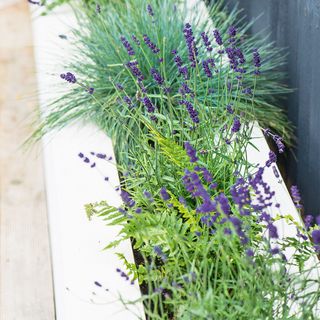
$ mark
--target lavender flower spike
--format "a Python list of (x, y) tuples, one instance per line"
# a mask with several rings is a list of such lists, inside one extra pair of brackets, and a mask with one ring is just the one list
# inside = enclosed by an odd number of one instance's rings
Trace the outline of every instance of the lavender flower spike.
[(61, 74), (60, 77), (70, 83), (76, 83), (77, 81), (76, 77), (75, 76), (75, 75), (70, 72), (65, 73), (67, 74)]
[(185, 142), (184, 146), (185, 146), (186, 151), (190, 159), (191, 164), (192, 163), (198, 161), (198, 157), (197, 159), (195, 148), (194, 150), (193, 148), (189, 142)]
[(120, 39), (127, 51), (130, 56), (136, 55), (135, 54), (135, 52), (132, 47), (128, 40), (123, 36), (121, 36)]
[(154, 68), (151, 69), (151, 74), (154, 80), (161, 86), (164, 84), (164, 80), (158, 71)]

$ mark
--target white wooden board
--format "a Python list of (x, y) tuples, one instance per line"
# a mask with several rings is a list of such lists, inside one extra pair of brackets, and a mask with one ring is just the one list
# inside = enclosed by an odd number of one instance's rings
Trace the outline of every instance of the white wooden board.
[[(140, 298), (140, 291), (137, 282), (133, 285), (123, 279), (116, 271), (118, 267), (124, 269), (122, 264), (112, 250), (102, 251), (104, 247), (116, 238), (120, 228), (107, 226), (101, 219), (88, 220), (84, 208), (84, 204), (104, 200), (108, 201), (112, 205), (118, 206), (121, 202), (119, 194), (114, 188), (119, 185), (118, 175), (115, 165), (107, 162), (97, 161), (97, 168), (91, 168), (78, 157), (79, 152), (89, 155), (91, 151), (105, 153), (114, 159), (112, 141), (93, 125), (78, 123), (58, 132), (54, 132), (43, 139), (46, 183), (53, 267), (56, 313), (58, 320), (126, 320), (144, 318), (142, 305), (133, 306), (127, 311), (119, 300), (119, 294), (125, 300), (134, 300)], [(55, 84), (62, 82), (58, 75), (65, 70), (59, 70), (61, 51), (64, 59), (68, 53), (68, 42), (59, 38), (59, 34), (69, 34), (68, 24), (74, 23), (69, 11), (64, 7), (57, 13), (44, 17), (35, 16), (33, 22), (34, 37), (40, 104), (44, 108), (49, 97), (56, 95)], [(130, 242), (126, 241), (117, 251), (125, 254), (129, 261), (133, 262), (133, 256)], [(95, 286), (94, 281), (99, 282), (103, 287)], [(109, 182), (104, 181), (104, 175), (109, 177)]]

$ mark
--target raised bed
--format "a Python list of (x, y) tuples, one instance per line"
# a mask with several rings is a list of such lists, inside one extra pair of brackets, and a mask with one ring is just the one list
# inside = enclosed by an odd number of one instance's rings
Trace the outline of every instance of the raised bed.
[[(111, 140), (93, 125), (77, 123), (62, 130), (49, 135), (43, 140), (50, 229), (57, 319), (133, 319), (145, 317), (141, 303), (127, 311), (118, 298), (133, 300), (140, 298), (140, 290), (138, 285), (129, 286), (114, 270), (118, 267), (123, 267), (112, 250), (102, 251), (105, 245), (114, 240), (120, 229), (116, 226), (107, 226), (101, 221), (89, 221), (85, 215), (84, 204), (97, 201), (106, 200), (109, 204), (117, 206), (121, 203), (119, 194), (114, 190), (119, 183), (118, 174), (114, 163), (106, 163), (101, 171), (91, 170), (78, 159), (77, 153), (103, 152), (115, 159)], [(59, 63), (56, 46), (50, 48), (52, 44), (63, 45), (67, 54), (68, 42), (58, 35), (68, 35), (68, 24), (73, 20), (69, 11), (64, 8), (54, 15), (34, 19), (34, 32), (36, 59), (38, 71), (39, 97), (41, 106), (46, 103), (48, 96), (48, 88), (53, 88), (60, 72), (56, 67)], [(301, 218), (293, 203), (281, 176), (276, 176), (273, 168), (267, 168), (265, 176), (265, 180), (276, 193), (276, 200), (281, 208), (271, 207), (268, 213), (273, 217), (290, 214), (297, 223), (302, 224)], [(268, 157), (269, 147), (257, 123), (252, 133), (256, 148), (248, 148), (247, 152), (249, 162), (264, 165)], [(282, 218), (276, 223), (280, 237), (296, 237), (296, 227)], [(130, 241), (126, 241), (121, 247), (121, 252), (125, 254), (129, 261), (134, 262)], [(308, 277), (319, 278), (320, 273), (318, 268), (314, 268)], [(315, 265), (318, 259), (315, 254), (308, 262), (310, 267)], [(290, 248), (285, 253), (289, 260), (293, 253)], [(106, 185), (102, 175), (107, 175), (110, 180)], [(53, 67), (49, 72), (48, 63)]]

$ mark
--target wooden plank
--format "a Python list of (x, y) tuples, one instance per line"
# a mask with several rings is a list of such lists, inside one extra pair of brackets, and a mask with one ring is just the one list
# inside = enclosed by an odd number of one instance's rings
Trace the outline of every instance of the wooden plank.
[(35, 149), (33, 152), (24, 153), (21, 146), (27, 136), (31, 134), (32, 129), (26, 126), (29, 117), (37, 103), (35, 98), (25, 98), (36, 91), (31, 31), (31, 25), (28, 7), (25, 0), (20, 0), (1, 8), (0, 13), (0, 79), (1, 83), (0, 100), (0, 176), (1, 184), (0, 219), (0, 320), (54, 320), (54, 306), (49, 243), (43, 175), (42, 158)]
[[(114, 161), (113, 147), (110, 139), (93, 125), (78, 122), (72, 126), (69, 126), (58, 132), (54, 132), (43, 140), (44, 146), (45, 169), (54, 277), (54, 285), (57, 320), (85, 320), (89, 319), (100, 320), (119, 320), (144, 319), (142, 304), (137, 304), (126, 309), (120, 301), (119, 296), (126, 300), (134, 300), (140, 298), (140, 289), (137, 283), (133, 285), (126, 281), (116, 272), (116, 268), (126, 269), (114, 252), (122, 252), (130, 262), (134, 261), (130, 240), (126, 241), (116, 250), (102, 250), (105, 246), (116, 239), (120, 226), (106, 226), (100, 217), (89, 221), (86, 216), (84, 205), (92, 202), (105, 200), (112, 205), (120, 206), (121, 202), (119, 194), (115, 189), (119, 184), (118, 174)], [(74, 23), (71, 12), (62, 6), (56, 14), (44, 17), (36, 17), (33, 22), (35, 41), (35, 52), (41, 105), (44, 109), (49, 97), (60, 95), (61, 91), (56, 89), (58, 84), (67, 85), (61, 81), (59, 74), (65, 71), (60, 69), (59, 65), (65, 60), (69, 53), (68, 41), (62, 40), (57, 35), (62, 34), (69, 35), (69, 25)], [(95, 160), (98, 165), (94, 168), (80, 160), (77, 153), (82, 152), (94, 159), (90, 154), (91, 151), (105, 153), (113, 158), (111, 163)], [(109, 176), (109, 182), (104, 181), (104, 176)], [(103, 287), (94, 285), (97, 280)]]

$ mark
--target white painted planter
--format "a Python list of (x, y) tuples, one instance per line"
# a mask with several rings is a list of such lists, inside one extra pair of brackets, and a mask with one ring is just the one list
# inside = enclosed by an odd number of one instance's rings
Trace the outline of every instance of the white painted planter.
[[(102, 172), (110, 177), (110, 184), (106, 184), (96, 170), (91, 170), (76, 156), (80, 152), (88, 153), (91, 151), (102, 152), (114, 158), (112, 141), (93, 125), (77, 123), (47, 137), (43, 140), (43, 149), (45, 165), (48, 206), (57, 320), (85, 320), (89, 319), (100, 320), (124, 320), (137, 319), (137, 315), (144, 319), (143, 306), (139, 304), (130, 310), (126, 310), (118, 299), (120, 294), (124, 299), (134, 300), (140, 298), (140, 291), (138, 285), (131, 286), (116, 274), (115, 269), (123, 266), (112, 250), (102, 251), (103, 247), (115, 238), (120, 229), (116, 226), (105, 226), (104, 221), (93, 221), (89, 222), (84, 211), (84, 204), (97, 201), (106, 200), (113, 205), (120, 205), (121, 201), (118, 194), (113, 188), (120, 183), (115, 165), (106, 163)], [(54, 96), (54, 92), (48, 93), (48, 88), (55, 88), (54, 84), (61, 81), (57, 75), (65, 70), (56, 69), (60, 62), (58, 57), (61, 56), (61, 47), (65, 48), (62, 59), (66, 59), (68, 42), (59, 38), (59, 34), (68, 35), (69, 26), (72, 22), (72, 16), (68, 10), (61, 8), (59, 12), (45, 17), (35, 17), (33, 23), (36, 63), (37, 67), (40, 105), (44, 106), (48, 98)], [(270, 167), (266, 172), (265, 180), (276, 193), (276, 201), (281, 204), (281, 208), (270, 208), (271, 217), (278, 213), (285, 215), (290, 213), (297, 222), (302, 223), (283, 181), (274, 175)], [(268, 157), (269, 148), (257, 124), (252, 133), (259, 151), (248, 147), (248, 161), (263, 165)], [(283, 219), (277, 223), (280, 237), (296, 237), (296, 228), (287, 224)], [(133, 262), (131, 243), (123, 243), (121, 249), (128, 259)], [(319, 278), (319, 271), (316, 267), (310, 277)], [(309, 262), (310, 266), (314, 265), (318, 258), (314, 255)], [(289, 248), (286, 254), (289, 260), (293, 253)], [(95, 280), (102, 284), (103, 288), (94, 285)]]

